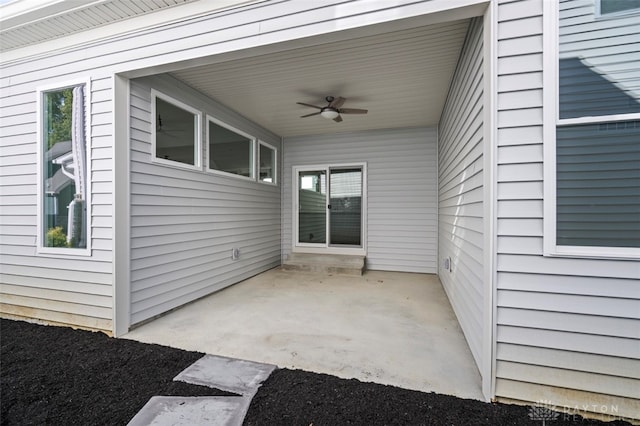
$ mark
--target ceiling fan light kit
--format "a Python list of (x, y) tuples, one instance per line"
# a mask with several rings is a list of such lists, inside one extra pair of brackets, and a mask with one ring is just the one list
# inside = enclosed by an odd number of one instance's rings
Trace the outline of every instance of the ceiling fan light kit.
[(327, 119), (335, 119), (340, 114), (335, 109), (329, 108), (325, 108), (320, 112), (321, 116)]
[(324, 99), (328, 102), (328, 105), (324, 107), (314, 105), (300, 102), (297, 102), (297, 104), (321, 110), (317, 112), (301, 116), (302, 119), (311, 116), (320, 115), (325, 118), (339, 122), (343, 121), (341, 115), (342, 114), (365, 114), (369, 111), (365, 109), (341, 108), (341, 107), (347, 99), (340, 97), (335, 98), (332, 96), (328, 96)]

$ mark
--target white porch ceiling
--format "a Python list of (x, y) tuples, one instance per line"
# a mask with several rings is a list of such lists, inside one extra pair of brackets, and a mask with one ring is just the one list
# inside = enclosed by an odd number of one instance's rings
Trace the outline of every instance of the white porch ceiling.
[[(281, 136), (307, 135), (377, 129), (435, 125), (439, 120), (464, 39), (469, 21), (461, 20), (324, 44), (176, 71), (173, 75), (185, 83)], [(341, 124), (315, 115), (306, 119), (299, 116), (317, 111), (295, 103), (299, 101), (324, 107), (326, 95), (341, 96), (347, 99), (344, 107), (369, 109), (368, 115), (344, 115)]]

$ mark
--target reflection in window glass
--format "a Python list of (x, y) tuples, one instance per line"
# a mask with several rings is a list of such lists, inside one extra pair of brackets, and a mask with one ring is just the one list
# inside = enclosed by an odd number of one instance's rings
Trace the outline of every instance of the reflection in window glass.
[[(637, 117), (640, 112), (640, 63), (637, 53), (640, 49), (640, 26), (633, 24), (626, 14), (614, 15), (599, 21), (593, 12), (592, 19), (576, 20), (573, 12), (585, 4), (578, 0), (564, 0), (560, 2), (559, 37), (559, 118), (556, 128), (556, 244), (561, 246), (629, 248), (638, 246), (640, 239), (640, 124)], [(609, 1), (601, 0), (601, 13), (614, 13), (631, 8), (636, 1)]]
[(47, 247), (86, 248), (87, 240), (86, 148), (85, 127), (84, 85), (43, 93), (43, 166), (43, 225), (42, 246)]
[[(640, 113), (640, 62), (637, 53), (640, 49), (640, 25), (629, 24), (628, 18), (622, 17), (609, 19), (605, 22), (586, 18), (577, 22), (572, 12), (583, 5), (581, 1), (571, 0), (560, 2), (559, 39), (559, 119), (623, 114)], [(601, 1), (602, 8), (615, 4), (620, 5), (623, 1)], [(613, 26), (614, 21), (620, 21), (619, 25)]]
[(640, 0), (600, 0), (600, 14), (608, 14), (620, 12), (630, 10), (636, 9), (640, 9)]
[(198, 149), (196, 137), (198, 124), (197, 119), (197, 115), (156, 96), (155, 100), (156, 114), (156, 126), (155, 157), (160, 159), (173, 161), (193, 166), (197, 164)]
[(252, 178), (254, 177), (253, 166), (253, 139), (218, 124), (209, 120), (209, 131), (208, 135), (209, 139), (209, 167), (210, 169)]
[(323, 170), (315, 171), (300, 171), (298, 177), (299, 182), (298, 201), (299, 205), (298, 218), (298, 234), (300, 243), (326, 243), (326, 216), (327, 208), (326, 203), (327, 189), (326, 172)]
[(615, 247), (639, 247), (640, 240), (640, 121), (619, 122), (564, 126), (557, 128), (557, 243), (561, 245)]
[(272, 183), (275, 183), (275, 163), (276, 159), (275, 155), (275, 149), (272, 148), (264, 144), (260, 143), (259, 159), (260, 163), (259, 177), (260, 181)]

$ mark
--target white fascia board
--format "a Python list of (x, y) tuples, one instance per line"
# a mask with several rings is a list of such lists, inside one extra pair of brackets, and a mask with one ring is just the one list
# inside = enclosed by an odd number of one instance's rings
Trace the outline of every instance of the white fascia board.
[[(355, 0), (360, 2), (361, 8), (355, 10), (351, 4), (348, 8), (338, 5), (334, 9), (335, 14), (332, 20), (318, 22), (312, 25), (296, 26), (272, 32), (264, 29), (269, 27), (256, 22), (250, 31), (255, 31), (250, 42), (247, 37), (239, 41), (231, 41), (220, 46), (199, 50), (196, 54), (193, 49), (174, 53), (169, 61), (164, 58), (148, 58), (144, 67), (133, 67), (129, 64), (124, 64), (130, 69), (119, 69), (115, 71), (131, 78), (136, 78), (154, 74), (171, 72), (187, 68), (212, 64), (255, 56), (276, 53), (293, 49), (300, 49), (350, 38), (362, 37), (464, 19), (483, 15), (491, 0), (425, 0), (418, 2), (407, 0), (398, 0), (391, 11), (387, 8), (376, 8), (374, 4), (360, 0)], [(354, 10), (360, 12), (353, 15)], [(252, 49), (260, 49), (258, 53)]]
[[(266, 0), (217, 0), (213, 3), (209, 1), (197, 1), (152, 12), (112, 23), (51, 40), (20, 48), (7, 51), (2, 53), (2, 61), (7, 62), (35, 56), (57, 50), (62, 50), (76, 46), (89, 44), (97, 41), (115, 37), (119, 35), (141, 30), (201, 15), (250, 3), (258, 3)], [(64, 0), (58, 0), (54, 2), (50, 0), (38, 0), (44, 3), (57, 3), (51, 5), (50, 14), (61, 14), (62, 10), (55, 13), (55, 7), (59, 3), (71, 3)], [(0, 20), (0, 25), (4, 31), (10, 27), (4, 23), (10, 21)], [(40, 20), (34, 14), (29, 21)], [(77, 8), (67, 8), (66, 12)], [(94, 3), (100, 3), (105, 0), (99, 0)], [(20, 22), (20, 26), (28, 22)]]
[[(417, 26), (458, 19), (464, 19), (474, 16), (482, 16), (490, 0), (432, 0), (426, 1), (398, 0), (391, 11), (377, 3), (357, 1), (352, 4), (335, 6), (336, 17), (330, 22), (320, 22), (311, 29), (307, 28), (303, 31), (297, 31), (295, 27), (285, 32), (278, 31), (274, 34), (263, 33), (264, 27), (256, 25), (256, 36), (260, 38), (258, 45), (250, 46), (242, 45), (243, 49), (273, 44), (284, 41), (301, 40), (316, 35), (331, 33), (393, 21), (407, 21), (403, 26)], [(122, 35), (144, 30), (189, 18), (194, 18), (249, 4), (268, 3), (270, 0), (216, 0), (216, 9), (211, 9), (211, 3), (207, 1), (198, 1), (121, 21), (68, 36), (22, 48), (3, 52), (1, 60), (5, 63), (67, 49), (90, 44), (101, 40), (116, 39)], [(187, 52), (183, 55), (178, 55), (169, 62), (193, 61), (193, 52)], [(167, 65), (167, 60), (163, 59), (158, 64), (148, 63), (150, 67)], [(226, 52), (216, 51), (200, 55), (206, 57), (213, 54), (220, 54)], [(153, 73), (172, 71), (168, 69), (157, 69)], [(195, 61), (188, 66), (196, 66), (205, 64)], [(129, 71), (122, 69), (116, 71), (121, 73)], [(408, 18), (419, 18), (415, 22)], [(143, 74), (127, 76), (138, 77)]]

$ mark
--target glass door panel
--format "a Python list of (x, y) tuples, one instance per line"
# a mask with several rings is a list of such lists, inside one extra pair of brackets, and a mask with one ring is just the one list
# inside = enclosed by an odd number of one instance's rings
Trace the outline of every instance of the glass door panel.
[(329, 176), (329, 192), (330, 196), (329, 211), (329, 241), (330, 245), (334, 245), (361, 246), (362, 214), (362, 167), (352, 167), (350, 168), (331, 168)]
[(327, 174), (326, 170), (314, 170), (310, 171), (298, 171), (298, 235), (299, 243), (307, 243), (326, 244), (327, 226)]

